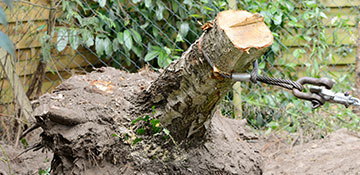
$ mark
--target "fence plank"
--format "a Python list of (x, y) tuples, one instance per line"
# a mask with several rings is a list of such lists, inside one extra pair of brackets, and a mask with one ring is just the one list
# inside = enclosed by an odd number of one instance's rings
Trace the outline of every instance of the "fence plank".
[[(44, 81), (43, 84), (41, 92), (44, 93), (48, 92), (52, 90), (62, 82), (59, 78), (57, 74), (56, 75), (49, 72), (46, 75), (47, 78), (42, 81)], [(13, 92), (10, 87), (10, 82), (6, 79), (2, 80), (0, 80), (0, 85), (1, 83), (5, 91), (6, 90), (7, 90), (0, 98), (1, 103), (3, 104), (7, 104), (12, 102), (13, 100)], [(70, 78), (73, 74), (70, 72), (62, 71), (64, 72), (59, 72), (60, 76), (64, 79)], [(20, 77), (19, 80), (21, 82), (25, 82), (24, 89), (26, 91), (28, 89), (30, 81), (26, 81), (27, 79), (27, 77)]]
[[(325, 28), (326, 43), (331, 44), (333, 44), (333, 42), (337, 43), (346, 44), (351, 44), (351, 45), (355, 44), (356, 40), (356, 28), (354, 27), (349, 27), (349, 29), (348, 30), (344, 29), (334, 28)], [(286, 35), (281, 37), (281, 43), (287, 46), (304, 46), (308, 45), (308, 41), (299, 38), (299, 36), (304, 35), (302, 34), (296, 34), (295, 30), (293, 33), (292, 31)]]
[[(344, 8), (332, 8), (328, 11), (325, 11), (325, 15), (326, 14), (328, 18), (322, 20), (324, 25), (329, 26), (335, 26), (336, 23), (334, 23), (336, 19), (337, 21), (344, 20), (349, 20), (345, 23), (350, 26), (355, 26), (356, 22), (356, 20), (358, 17), (358, 13), (359, 13), (357, 9), (352, 7), (346, 7)], [(334, 22), (332, 22), (333, 20)]]
[(320, 0), (320, 3), (327, 7), (347, 7), (356, 6), (360, 6), (360, 1), (358, 0)]
[(34, 121), (34, 119), (32, 115), (33, 111), (32, 107), (29, 100), (26, 95), (23, 87), (15, 70), (13, 59), (9, 56), (8, 56), (6, 51), (4, 49), (0, 49), (0, 63), (2, 68), (7, 76), (9, 83), (13, 90), (13, 93), (16, 99), (16, 101), (20, 107), (20, 111), (21, 110), (24, 117), (24, 121), (30, 123)]
[[(73, 54), (64, 54), (56, 56), (53, 57), (53, 61), (49, 61), (45, 71), (47, 72), (56, 71), (54, 70), (61, 71), (69, 71), (70, 69), (82, 67), (86, 67), (90, 65), (95, 65), (99, 62), (99, 58), (92, 54), (88, 53), (82, 53), (77, 55)], [(37, 67), (37, 63), (41, 59), (38, 57), (33, 59), (22, 60), (16, 63), (16, 69), (18, 73), (19, 76), (29, 75), (35, 72)], [(0, 79), (3, 78), (0, 75)]]
[[(295, 47), (291, 48), (277, 57), (279, 57), (276, 62), (275, 64), (278, 65), (283, 65), (291, 63), (294, 63), (298, 65), (301, 65), (305, 63), (311, 63), (312, 59), (309, 58), (310, 54), (310, 51), (306, 53), (302, 54), (300, 58), (296, 58), (293, 56), (293, 52), (297, 49), (301, 49), (301, 47)], [(325, 59), (321, 62), (318, 63), (321, 64), (329, 64), (333, 65), (348, 64), (353, 64), (354, 62), (355, 52), (354, 48), (352, 52), (343, 55), (340, 53), (336, 53), (337, 48), (331, 48), (327, 49), (331, 52), (332, 56), (333, 57)]]
[[(0, 6), (4, 8), (5, 9), (5, 13), (7, 17), (7, 19), (9, 23), (14, 22), (28, 21), (35, 20), (47, 20), (49, 15), (49, 9), (33, 5), (29, 4), (31, 3), (19, 2), (13, 3), (13, 9), (5, 8), (6, 6), (1, 0), (0, 5)], [(34, 3), (34, 4), (43, 6), (45, 4), (38, 4)]]

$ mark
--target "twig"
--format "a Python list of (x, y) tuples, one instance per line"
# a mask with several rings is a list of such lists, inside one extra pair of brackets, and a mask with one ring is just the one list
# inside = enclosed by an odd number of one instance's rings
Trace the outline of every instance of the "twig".
[(21, 156), (23, 154), (33, 149), (34, 149), (34, 151), (39, 149), (43, 147), (42, 146), (41, 143), (38, 143), (30, 147), (23, 151), (14, 158), (11, 160), (14, 160)]

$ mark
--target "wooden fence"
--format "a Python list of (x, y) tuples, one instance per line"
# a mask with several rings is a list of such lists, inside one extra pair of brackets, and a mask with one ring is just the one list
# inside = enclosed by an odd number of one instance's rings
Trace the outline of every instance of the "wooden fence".
[[(23, 86), (26, 93), (32, 80), (33, 74), (38, 68), (37, 66), (41, 58), (42, 36), (48, 31), (50, 10), (52, 9), (56, 9), (56, 16), (59, 16), (59, 8), (53, 7), (52, 8), (49, 0), (39, 0), (21, 1), (13, 2), (13, 9), (6, 8), (5, 4), (1, 2), (0, 5), (4, 8), (7, 17), (8, 25), (4, 26), (0, 25), (0, 30), (8, 34), (15, 45), (16, 51), (15, 66), (15, 70), (20, 82)], [(59, 53), (54, 49), (51, 50), (51, 59), (46, 61), (46, 66), (41, 93), (49, 92), (64, 80), (76, 73), (85, 73), (92, 65), (96, 65), (100, 60), (88, 50), (81, 48), (75, 51), (68, 46), (65, 50)], [(0, 85), (1, 89), (0, 94), (0, 114), (6, 115), (13, 114), (15, 106), (14, 105), (14, 96), (13, 89), (10, 85), (10, 82), (4, 71), (0, 69)], [(53, 38), (54, 43), (56, 40), (56, 34)]]

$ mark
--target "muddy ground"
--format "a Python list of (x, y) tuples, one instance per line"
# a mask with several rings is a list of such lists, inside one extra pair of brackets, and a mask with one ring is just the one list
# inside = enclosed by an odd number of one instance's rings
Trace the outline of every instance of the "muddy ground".
[[(132, 146), (125, 142), (120, 142), (111, 135), (117, 130), (126, 129), (125, 125), (119, 125), (118, 123), (131, 123), (132, 118), (129, 114), (140, 113), (132, 103), (132, 94), (139, 92), (148, 86), (150, 81), (157, 77), (155, 73), (143, 73), (149, 70), (132, 75), (112, 69), (101, 69), (87, 76), (75, 76), (58, 87), (54, 93), (45, 95), (39, 100), (39, 104), (46, 104), (37, 110), (40, 117), (44, 123), (45, 132), (40, 128), (26, 137), (30, 144), (35, 144), (41, 141), (46, 142), (48, 148), (55, 150), (61, 156), (54, 159), (56, 161), (68, 160), (69, 162), (57, 162), (57, 172), (66, 172), (75, 159), (77, 168), (74, 172), (81, 174), (92, 172), (96, 174), (146, 174), (151, 171), (156, 174), (167, 172), (174, 174), (202, 174), (201, 172), (224, 174), (331, 174), (356, 174), (360, 172), (360, 138), (358, 134), (345, 130), (339, 130), (320, 140), (314, 140), (304, 144), (292, 146), (287, 144), (285, 140), (273, 135), (267, 136), (256, 136), (245, 125), (244, 121), (228, 119), (220, 116), (217, 112), (210, 124), (210, 129), (201, 143), (202, 147), (193, 147), (185, 149), (171, 149), (179, 156), (175, 157), (163, 151), (171, 147), (171, 139), (159, 145), (152, 145), (155, 151), (150, 150), (143, 152), (146, 144), (141, 143), (136, 146)], [(25, 149), (21, 146), (15, 148), (0, 141), (0, 143), (4, 150), (0, 152), (0, 175), (11, 174), (38, 174), (39, 169), (48, 169), (54, 154), (46, 148), (35, 152), (29, 151), (19, 156)], [(93, 162), (100, 164), (99, 168), (89, 168), (86, 163), (89, 158), (94, 159)], [(100, 134), (104, 140), (92, 140)], [(159, 158), (154, 159), (154, 153), (159, 157), (166, 157), (166, 161)], [(109, 156), (113, 156), (110, 162), (108, 160)], [(42, 140), (38, 135), (42, 133)], [(88, 151), (82, 151), (85, 147)], [(111, 85), (106, 83), (112, 81)], [(49, 116), (53, 118), (45, 119)]]
[[(356, 174), (360, 174), (360, 138), (358, 134), (345, 130), (340, 130), (331, 134), (324, 139), (311, 141), (302, 145), (297, 145), (293, 147), (284, 143), (280, 140), (273, 138), (264, 139), (261, 145), (258, 145), (261, 150), (267, 149), (262, 153), (265, 160), (264, 175), (291, 175), (300, 174), (325, 175)], [(44, 153), (40, 151), (35, 152), (31, 151), (11, 161), (10, 162), (11, 169), (14, 174), (37, 174), (39, 169), (45, 169), (50, 167), (50, 161), (53, 156), (49, 153)], [(14, 148), (3, 143), (1, 144), (10, 160), (17, 156), (24, 148)], [(0, 161), (0, 175), (7, 175), (9, 171), (8, 165), (5, 161)], [(3, 160), (4, 155), (0, 154)], [(223, 159), (227, 159), (225, 155)]]

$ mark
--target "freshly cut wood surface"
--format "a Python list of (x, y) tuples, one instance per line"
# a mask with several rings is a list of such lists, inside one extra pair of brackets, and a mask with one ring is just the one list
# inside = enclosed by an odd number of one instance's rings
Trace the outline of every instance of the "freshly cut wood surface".
[(218, 24), (219, 28), (223, 30), (234, 45), (236, 47), (245, 51), (247, 51), (251, 48), (263, 48), (271, 45), (273, 41), (273, 37), (271, 32), (263, 21), (263, 17), (259, 14), (253, 14), (246, 11), (241, 11), (229, 10), (227, 11), (223, 11), (218, 14), (217, 19)]

